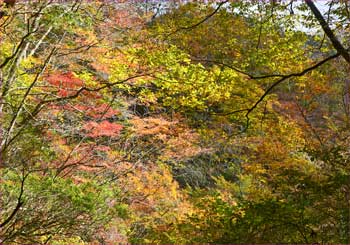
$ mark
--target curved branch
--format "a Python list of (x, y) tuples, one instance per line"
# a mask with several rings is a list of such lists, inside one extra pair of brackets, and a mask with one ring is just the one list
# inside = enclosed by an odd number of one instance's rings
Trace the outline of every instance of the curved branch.
[(224, 4), (228, 2), (228, 0), (225, 0), (225, 1), (218, 3), (218, 5), (215, 10), (198, 22), (190, 26), (180, 27), (174, 31), (167, 35), (167, 37), (168, 37), (180, 31), (185, 30), (190, 30), (197, 27), (208, 20), (209, 19), (217, 13)]
[(251, 79), (256, 79), (254, 80), (262, 79), (278, 77), (281, 78), (285, 76), (286, 75), (280, 74), (271, 74), (261, 75), (259, 76), (253, 75), (236, 67), (233, 66), (220, 61), (207, 59), (193, 58), (192, 56), (191, 60), (201, 62), (206, 62), (215, 64), (220, 65), (224, 67), (226, 67), (244, 75), (249, 77)]
[[(338, 57), (342, 54), (338, 53), (337, 53), (335, 54), (330, 56), (317, 63), (314, 65), (307, 68), (302, 71), (297, 73), (293, 73), (285, 75), (274, 74), (257, 77), (255, 77), (251, 75), (244, 72), (241, 72), (249, 77), (249, 78), (254, 79), (259, 79), (271, 77), (277, 77), (281, 78), (279, 79), (271, 85), (270, 86), (259, 99), (255, 102), (253, 106), (246, 108), (233, 111), (224, 113), (216, 114), (219, 115), (224, 116), (233, 114), (246, 111), (247, 125), (249, 121), (249, 114), (264, 100), (267, 95), (271, 93), (274, 88), (283, 82), (290, 78), (295, 77), (300, 77), (313, 70), (321, 66), (329, 61)], [(223, 64), (221, 64), (226, 66), (235, 70), (235, 69), (227, 65)]]
[(24, 201), (22, 199), (24, 191), (24, 183), (28, 175), (24, 175), (26, 176), (23, 176), (22, 181), (21, 179), (20, 193), (17, 200), (17, 204), (13, 211), (12, 212), (9, 216), (9, 217), (4, 220), (6, 221), (4, 221), (0, 224), (0, 228), (4, 227), (6, 225), (13, 219), (16, 214), (20, 209), (24, 203)]
[(328, 57), (312, 66), (307, 68), (302, 71), (298, 73), (292, 73), (288, 75), (284, 75), (278, 80), (271, 85), (264, 93), (259, 99), (251, 108), (247, 109), (246, 117), (247, 116), (264, 100), (264, 99), (276, 86), (288, 79), (292, 77), (300, 77), (313, 70), (321, 66), (327, 62), (340, 56), (341, 55), (339, 52), (335, 54)]
[(350, 55), (348, 51), (341, 43), (335, 35), (333, 31), (331, 29), (314, 3), (313, 0), (305, 0), (306, 3), (320, 24), (325, 33), (330, 40), (333, 46), (342, 57), (350, 64)]

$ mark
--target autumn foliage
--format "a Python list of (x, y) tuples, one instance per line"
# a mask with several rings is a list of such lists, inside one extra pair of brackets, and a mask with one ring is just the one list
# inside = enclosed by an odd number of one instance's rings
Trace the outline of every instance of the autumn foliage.
[(0, 1), (0, 244), (193, 244), (350, 243), (350, 91), (349, 68), (349, 4), (345, 1), (305, 2), (285, 1), (81, 1)]

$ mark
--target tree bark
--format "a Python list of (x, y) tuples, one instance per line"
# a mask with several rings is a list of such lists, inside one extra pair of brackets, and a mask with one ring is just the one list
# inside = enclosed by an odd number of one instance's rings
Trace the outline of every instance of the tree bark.
[(313, 0), (305, 0), (306, 3), (320, 24), (323, 30), (327, 36), (330, 40), (333, 46), (342, 57), (350, 64), (350, 55), (349, 51), (345, 48), (335, 35), (333, 31), (331, 29), (314, 3)]

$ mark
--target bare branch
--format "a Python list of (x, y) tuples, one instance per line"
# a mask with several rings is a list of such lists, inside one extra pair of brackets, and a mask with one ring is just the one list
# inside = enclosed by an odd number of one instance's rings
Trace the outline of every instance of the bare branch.
[(223, 66), (233, 70), (239, 73), (247, 76), (251, 79), (256, 79), (254, 80), (270, 78), (279, 77), (281, 78), (285, 76), (286, 75), (280, 74), (270, 74), (258, 76), (254, 75), (251, 74), (238, 68), (220, 61), (207, 59), (193, 58), (192, 56), (191, 60), (200, 62), (204, 62), (211, 63)]
[[(271, 93), (274, 88), (283, 82), (290, 78), (295, 77), (300, 77), (313, 70), (321, 66), (329, 61), (338, 57), (342, 54), (338, 53), (335, 54), (330, 56), (317, 63), (314, 65), (307, 68), (302, 71), (297, 73), (293, 73), (285, 75), (268, 75), (259, 77), (255, 77), (248, 74), (244, 72), (240, 72), (248, 76), (253, 79), (259, 79), (271, 77), (279, 77), (280, 79), (273, 83), (255, 103), (254, 105), (248, 108), (240, 109), (234, 111), (223, 113), (218, 113), (215, 115), (219, 115), (224, 116), (238, 113), (247, 111), (246, 112), (247, 124), (248, 126), (249, 120), (249, 114), (264, 100), (267, 95)], [(235, 70), (237, 69), (224, 64), (221, 64), (226, 66)]]
[(246, 116), (248, 116), (264, 99), (274, 88), (286, 80), (292, 77), (300, 77), (313, 70), (321, 66), (329, 61), (338, 57), (342, 54), (339, 53), (337, 53), (335, 54), (330, 56), (312, 66), (307, 68), (302, 71), (298, 73), (293, 73), (288, 75), (284, 75), (278, 80), (271, 85), (264, 93), (259, 99), (252, 107), (247, 110)]
[(24, 191), (24, 183), (26, 179), (28, 176), (28, 174), (24, 175), (23, 175), (21, 182), (20, 191), (20, 193), (17, 200), (17, 204), (13, 211), (12, 212), (9, 216), (9, 217), (4, 220), (0, 225), (0, 229), (1, 228), (5, 226), (11, 221), (22, 206), (24, 203), (24, 201), (22, 199)]
[(180, 27), (166, 36), (167, 37), (168, 37), (180, 31), (187, 31), (195, 28), (202, 24), (208, 20), (217, 13), (224, 4), (228, 2), (228, 0), (225, 0), (225, 1), (218, 3), (218, 5), (215, 10), (198, 22), (190, 26)]
[(26, 100), (30, 92), (46, 68), (50, 61), (52, 57), (56, 50), (56, 47), (54, 47), (46, 59), (43, 65), (41, 70), (35, 77), (33, 81), (28, 88), (25, 93), (20, 104), (11, 120), (10, 125), (8, 129), (5, 133), (6, 136), (4, 138), (1, 143), (1, 152), (3, 152), (7, 145), (8, 140), (12, 132), (18, 118), (20, 114), (21, 113)]
[(335, 35), (333, 31), (331, 29), (314, 3), (313, 0), (305, 0), (306, 3), (320, 24), (325, 33), (333, 44), (333, 46), (342, 57), (350, 64), (350, 55), (348, 51), (341, 43)]

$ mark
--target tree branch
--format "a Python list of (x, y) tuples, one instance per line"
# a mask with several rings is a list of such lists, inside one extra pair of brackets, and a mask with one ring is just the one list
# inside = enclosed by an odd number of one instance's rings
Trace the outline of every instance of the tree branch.
[(17, 200), (17, 204), (13, 211), (12, 212), (7, 219), (0, 224), (0, 228), (1, 228), (8, 224), (14, 217), (24, 203), (24, 200), (23, 202), (22, 198), (24, 191), (24, 184), (26, 177), (27, 179), (28, 174), (26, 175), (24, 175), (21, 181), (20, 193)]
[(246, 116), (248, 116), (264, 99), (276, 86), (280, 84), (284, 81), (292, 77), (300, 77), (313, 70), (321, 66), (327, 62), (331, 60), (340, 56), (341, 55), (339, 52), (335, 54), (328, 57), (312, 66), (307, 68), (302, 71), (298, 73), (292, 73), (288, 75), (284, 75), (278, 80), (271, 85), (264, 93), (259, 99), (252, 107), (247, 110)]
[[(337, 53), (335, 54), (330, 56), (317, 63), (314, 65), (307, 68), (302, 71), (297, 73), (293, 73), (286, 75), (273, 75), (275, 74), (258, 77), (255, 77), (250, 75), (246, 73), (242, 73), (253, 79), (259, 79), (271, 77), (281, 77), (277, 81), (273, 83), (255, 103), (253, 106), (246, 108), (233, 111), (224, 113), (216, 114), (219, 115), (224, 116), (246, 111), (247, 124), (248, 126), (249, 119), (249, 115), (253, 110), (257, 108), (257, 107), (274, 88), (286, 80), (292, 77), (300, 77), (313, 70), (321, 66), (329, 61), (338, 57), (342, 54), (338, 53)], [(232, 68), (230, 66), (226, 65), (230, 68)]]
[(278, 77), (281, 78), (285, 76), (286, 75), (280, 74), (275, 74), (257, 75), (253, 75), (236, 67), (233, 66), (220, 61), (207, 59), (203, 59), (192, 57), (191, 56), (191, 60), (200, 62), (204, 62), (211, 63), (223, 66), (224, 67), (226, 67), (235, 71), (249, 77), (251, 79), (256, 79), (254, 80), (262, 79)]
[(209, 19), (217, 13), (224, 4), (228, 2), (228, 0), (225, 0), (225, 1), (218, 3), (218, 5), (214, 11), (208, 15), (203, 18), (203, 19), (196, 23), (190, 26), (180, 27), (174, 31), (167, 35), (167, 37), (168, 37), (180, 31), (185, 30), (190, 30), (197, 27), (208, 20)]
[(342, 57), (350, 64), (350, 55), (346, 48), (344, 47), (335, 35), (333, 31), (332, 31), (320, 12), (314, 3), (313, 0), (305, 0), (306, 3), (320, 24), (326, 35), (327, 35), (331, 42), (333, 46)]
[(26, 100), (34, 86), (37, 82), (49, 63), (50, 63), (51, 59), (54, 54), (56, 50), (56, 47), (54, 47), (46, 59), (39, 73), (37, 73), (33, 81), (29, 86), (26, 91), (14, 115), (11, 120), (11, 121), (7, 130), (4, 134), (4, 138), (2, 140), (0, 147), (0, 152), (2, 153), (6, 147), (7, 142), (10, 137), (12, 132), (14, 129), (17, 120), (23, 109)]

